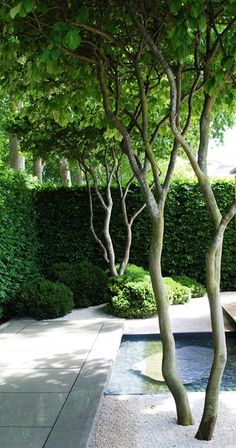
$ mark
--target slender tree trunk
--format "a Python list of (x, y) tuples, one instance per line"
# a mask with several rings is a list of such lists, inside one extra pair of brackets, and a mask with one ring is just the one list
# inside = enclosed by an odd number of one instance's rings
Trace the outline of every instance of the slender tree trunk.
[[(24, 171), (25, 169), (25, 157), (20, 154), (20, 146), (19, 141), (17, 137), (17, 135), (13, 134), (14, 135), (10, 135), (9, 139), (10, 153), (10, 167), (17, 171)], [(23, 102), (21, 101), (20, 100), (16, 107), (16, 108), (19, 112), (23, 107)], [(11, 102), (10, 107), (11, 111), (14, 112), (15, 108), (15, 106)]]
[(167, 301), (165, 288), (162, 275), (161, 264), (161, 259), (163, 235), (164, 223), (163, 213), (161, 212), (160, 217), (152, 221), (152, 237), (149, 255), (149, 266), (151, 279), (157, 305), (160, 330), (160, 333), (163, 346), (163, 354), (162, 373), (168, 387), (174, 398), (176, 406), (178, 424), (185, 426), (193, 424), (193, 420), (186, 391), (180, 379), (176, 369), (175, 356), (175, 342), (172, 332)]
[(236, 200), (222, 219), (216, 231), (206, 257), (207, 281), (207, 290), (211, 314), (212, 330), (214, 353), (214, 357), (209, 378), (206, 392), (204, 410), (199, 428), (195, 437), (200, 440), (211, 440), (214, 430), (217, 418), (218, 410), (218, 400), (221, 381), (227, 357), (227, 351), (226, 347), (223, 314), (220, 299), (220, 275), (222, 248), (225, 229), (230, 221), (234, 216), (236, 212)]
[(83, 185), (84, 184), (83, 173), (78, 163), (77, 173), (76, 180), (76, 182), (79, 187)]
[(128, 222), (126, 225), (126, 242), (124, 254), (123, 259), (119, 267), (119, 275), (122, 276), (129, 261), (131, 245), (132, 243), (132, 233), (131, 226)]
[(67, 159), (63, 158), (60, 162), (60, 172), (61, 178), (63, 185), (70, 187), (71, 187), (72, 183), (71, 182), (71, 178), (68, 161)]
[[(197, 439), (202, 440), (211, 440), (214, 430), (218, 413), (218, 402), (220, 386), (223, 373), (227, 357), (227, 350), (226, 346), (224, 325), (222, 309), (220, 299), (219, 277), (216, 272), (218, 270), (217, 265), (220, 265), (221, 253), (221, 247), (213, 255), (210, 247), (207, 256), (206, 264), (207, 272), (207, 290), (211, 313), (212, 330), (214, 353), (214, 357), (206, 391), (204, 410), (201, 421), (196, 436)], [(215, 278), (217, 274), (218, 279)]]
[(11, 135), (9, 139), (10, 149), (10, 166), (17, 171), (21, 171), (25, 170), (25, 157), (20, 154), (20, 147), (19, 142), (16, 135)]
[(42, 183), (43, 179), (43, 169), (44, 165), (41, 157), (34, 157), (33, 160), (33, 172), (34, 176), (38, 178), (39, 183)]
[(107, 252), (108, 256), (109, 262), (110, 271), (112, 276), (116, 276), (118, 275), (117, 270), (115, 264), (115, 253), (113, 244), (110, 233), (110, 229), (111, 215), (113, 206), (113, 202), (110, 196), (109, 206), (106, 208), (105, 213), (104, 225), (103, 232), (106, 243)]
[(97, 234), (94, 225), (93, 201), (89, 181), (88, 174), (85, 170), (85, 177), (88, 190), (89, 197), (90, 215), (90, 229), (95, 240), (101, 248), (103, 252), (104, 259), (108, 265), (110, 272), (112, 276), (117, 276), (118, 274), (115, 263), (115, 254), (113, 245), (112, 240), (110, 234), (110, 226), (111, 216), (113, 205), (110, 189), (109, 182), (107, 188), (107, 192), (108, 206), (105, 202), (100, 192), (96, 181), (96, 177), (93, 177), (95, 187), (95, 191), (96, 195), (100, 202), (103, 208), (105, 215), (104, 220), (103, 231), (105, 242), (103, 242)]

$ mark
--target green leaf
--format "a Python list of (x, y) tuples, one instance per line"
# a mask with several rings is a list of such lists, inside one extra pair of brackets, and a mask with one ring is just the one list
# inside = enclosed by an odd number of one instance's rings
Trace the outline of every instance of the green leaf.
[(226, 56), (228, 57), (224, 57), (221, 62), (223, 66), (224, 66), (227, 71), (230, 71), (232, 68), (234, 64), (234, 57), (230, 56)]
[(22, 6), (22, 2), (19, 3), (14, 7), (10, 10), (10, 15), (13, 20), (15, 18), (17, 14), (19, 14), (20, 11)]
[(211, 79), (206, 82), (204, 87), (206, 92), (210, 95), (208, 96), (213, 96), (215, 93), (216, 89), (216, 85), (215, 78), (213, 78)]
[(191, 5), (191, 12), (194, 18), (197, 18), (199, 15), (199, 5), (193, 2)]
[(170, 5), (170, 9), (171, 13), (178, 13), (178, 12), (180, 9), (182, 5), (182, 1), (180, 0), (172, 0)]
[(215, 75), (215, 78), (218, 84), (223, 84), (224, 82), (224, 74), (223, 70), (218, 70)]
[(83, 24), (87, 23), (89, 16), (88, 10), (84, 8), (81, 8), (78, 13), (77, 18), (76, 16), (76, 21), (81, 24)]
[(23, 0), (23, 2), (22, 3), (26, 14), (30, 13), (32, 11), (33, 7), (33, 0)]
[(198, 23), (199, 29), (202, 33), (203, 32), (206, 30), (207, 25), (205, 16), (200, 16), (198, 19)]
[(22, 17), (24, 17), (33, 10), (33, 0), (24, 0), (20, 2), (20, 3), (10, 10), (10, 15), (13, 19), (18, 14)]
[(79, 30), (75, 28), (74, 29), (70, 29), (66, 34), (63, 39), (63, 44), (69, 49), (73, 51), (74, 50), (79, 47), (81, 40), (79, 32)]

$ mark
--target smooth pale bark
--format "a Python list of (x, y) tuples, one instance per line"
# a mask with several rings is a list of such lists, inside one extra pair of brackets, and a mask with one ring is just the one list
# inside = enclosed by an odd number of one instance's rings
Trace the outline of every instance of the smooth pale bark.
[(69, 168), (68, 160), (64, 158), (60, 160), (60, 172), (62, 184), (66, 186), (71, 187), (72, 183), (71, 182), (71, 176)]
[(134, 221), (144, 209), (146, 206), (145, 202), (135, 213), (134, 213), (130, 219), (129, 220), (126, 203), (126, 199), (129, 189), (130, 184), (132, 183), (132, 178), (128, 183), (124, 192), (123, 191), (120, 181), (118, 179), (118, 184), (120, 192), (121, 200), (121, 208), (123, 217), (124, 225), (126, 229), (126, 241), (123, 258), (121, 264), (120, 262), (119, 271), (119, 275), (123, 275), (125, 271), (125, 269), (129, 261), (132, 241), (132, 226)]
[(227, 351), (226, 347), (223, 314), (220, 299), (220, 275), (222, 248), (225, 229), (230, 221), (234, 216), (236, 212), (236, 200), (232, 205), (220, 222), (208, 251), (206, 259), (207, 277), (207, 289), (211, 314), (212, 329), (214, 352), (214, 357), (209, 378), (206, 392), (204, 410), (199, 428), (195, 437), (200, 440), (211, 440), (213, 432), (215, 428), (218, 412), (218, 400), (221, 381), (227, 357)]
[(218, 250), (216, 255), (212, 258), (208, 253), (207, 260), (207, 291), (211, 312), (212, 332), (214, 351), (214, 357), (208, 382), (206, 391), (203, 415), (197, 432), (195, 437), (200, 440), (211, 440), (216, 424), (218, 413), (218, 403), (220, 386), (227, 358), (227, 352), (223, 316), (219, 292), (219, 282), (214, 280), (215, 272), (214, 274), (215, 269), (214, 264), (219, 262), (219, 258), (221, 258), (221, 250)]
[(33, 172), (34, 176), (38, 178), (39, 183), (42, 183), (43, 179), (43, 169), (44, 165), (41, 157), (34, 157), (33, 162)]
[(172, 332), (166, 295), (165, 286), (163, 280), (161, 266), (161, 258), (163, 237), (164, 223), (163, 213), (161, 212), (160, 217), (152, 221), (152, 237), (149, 254), (149, 266), (151, 279), (154, 293), (157, 305), (161, 339), (163, 346), (163, 352), (162, 373), (166, 383), (175, 400), (177, 415), (177, 420), (179, 425), (187, 426), (193, 424), (193, 420), (187, 394), (176, 369), (175, 354), (175, 342)]
[(83, 170), (82, 170), (79, 162), (77, 162), (77, 169), (76, 178), (76, 182), (79, 187), (83, 185), (85, 181), (84, 176)]
[(103, 242), (96, 232), (94, 225), (93, 200), (91, 190), (88, 177), (88, 173), (85, 168), (85, 174), (86, 182), (88, 190), (89, 197), (90, 213), (90, 229), (95, 240), (101, 248), (103, 252), (104, 259), (108, 265), (110, 272), (112, 276), (117, 276), (118, 274), (116, 267), (115, 257), (115, 253), (110, 233), (110, 228), (111, 216), (113, 205), (110, 186), (111, 181), (112, 177), (109, 179), (106, 190), (107, 204), (99, 190), (96, 177), (91, 170), (92, 177), (93, 176), (95, 191), (96, 195), (102, 206), (105, 214), (103, 224), (103, 230), (104, 238), (105, 242)]
[(9, 139), (10, 151), (10, 167), (17, 171), (21, 171), (25, 170), (25, 157), (20, 154), (20, 147), (18, 139), (16, 135), (11, 135)]

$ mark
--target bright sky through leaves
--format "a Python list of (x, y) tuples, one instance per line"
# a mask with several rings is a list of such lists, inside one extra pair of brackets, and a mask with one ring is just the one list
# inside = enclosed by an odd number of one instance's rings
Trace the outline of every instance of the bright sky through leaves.
[(218, 144), (217, 141), (212, 140), (210, 147), (208, 158), (208, 172), (210, 176), (220, 177), (233, 176), (229, 174), (232, 169), (236, 167), (236, 128), (226, 130), (223, 144)]

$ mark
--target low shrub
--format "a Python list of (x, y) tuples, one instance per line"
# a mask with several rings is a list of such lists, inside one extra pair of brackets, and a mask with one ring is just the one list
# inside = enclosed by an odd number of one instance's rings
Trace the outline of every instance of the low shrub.
[(175, 304), (173, 305), (187, 303), (191, 298), (191, 289), (188, 287), (176, 282), (175, 280), (169, 277), (165, 277), (164, 280), (165, 286), (167, 291), (169, 291), (169, 295), (170, 295), (172, 291), (172, 297), (169, 301), (170, 304)]
[(123, 318), (146, 318), (151, 316), (157, 313), (156, 303), (155, 300), (150, 282), (146, 281), (128, 281), (124, 283), (123, 288), (118, 291), (117, 295), (114, 295), (111, 300), (111, 307), (112, 313), (116, 316)]
[(69, 288), (62, 284), (52, 282), (43, 278), (37, 278), (30, 281), (23, 286), (17, 298), (16, 305), (16, 312), (20, 315), (28, 315), (33, 317), (36, 319), (50, 319), (63, 316), (71, 312), (74, 306), (73, 295)]
[(122, 277), (122, 278), (126, 278), (130, 280), (142, 280), (148, 275), (149, 277), (149, 272), (143, 268), (143, 267), (132, 264), (127, 264), (124, 274)]
[(105, 292), (108, 280), (107, 276), (103, 270), (87, 261), (76, 264), (72, 264), (63, 262), (55, 264), (50, 271), (50, 277), (64, 284), (70, 288), (73, 293), (76, 308), (81, 308), (100, 304), (105, 302)]
[[(150, 278), (148, 271), (133, 265), (128, 265), (123, 276), (112, 278), (107, 289), (107, 296), (111, 313), (118, 317), (129, 318), (147, 318), (157, 313), (157, 309)], [(181, 285), (170, 278), (164, 278), (167, 300), (169, 304), (177, 304), (186, 303), (191, 297), (191, 289)]]
[(186, 276), (176, 276), (172, 278), (178, 283), (191, 289), (191, 294), (192, 298), (203, 297), (206, 292), (206, 288), (200, 283), (196, 281), (196, 280)]

